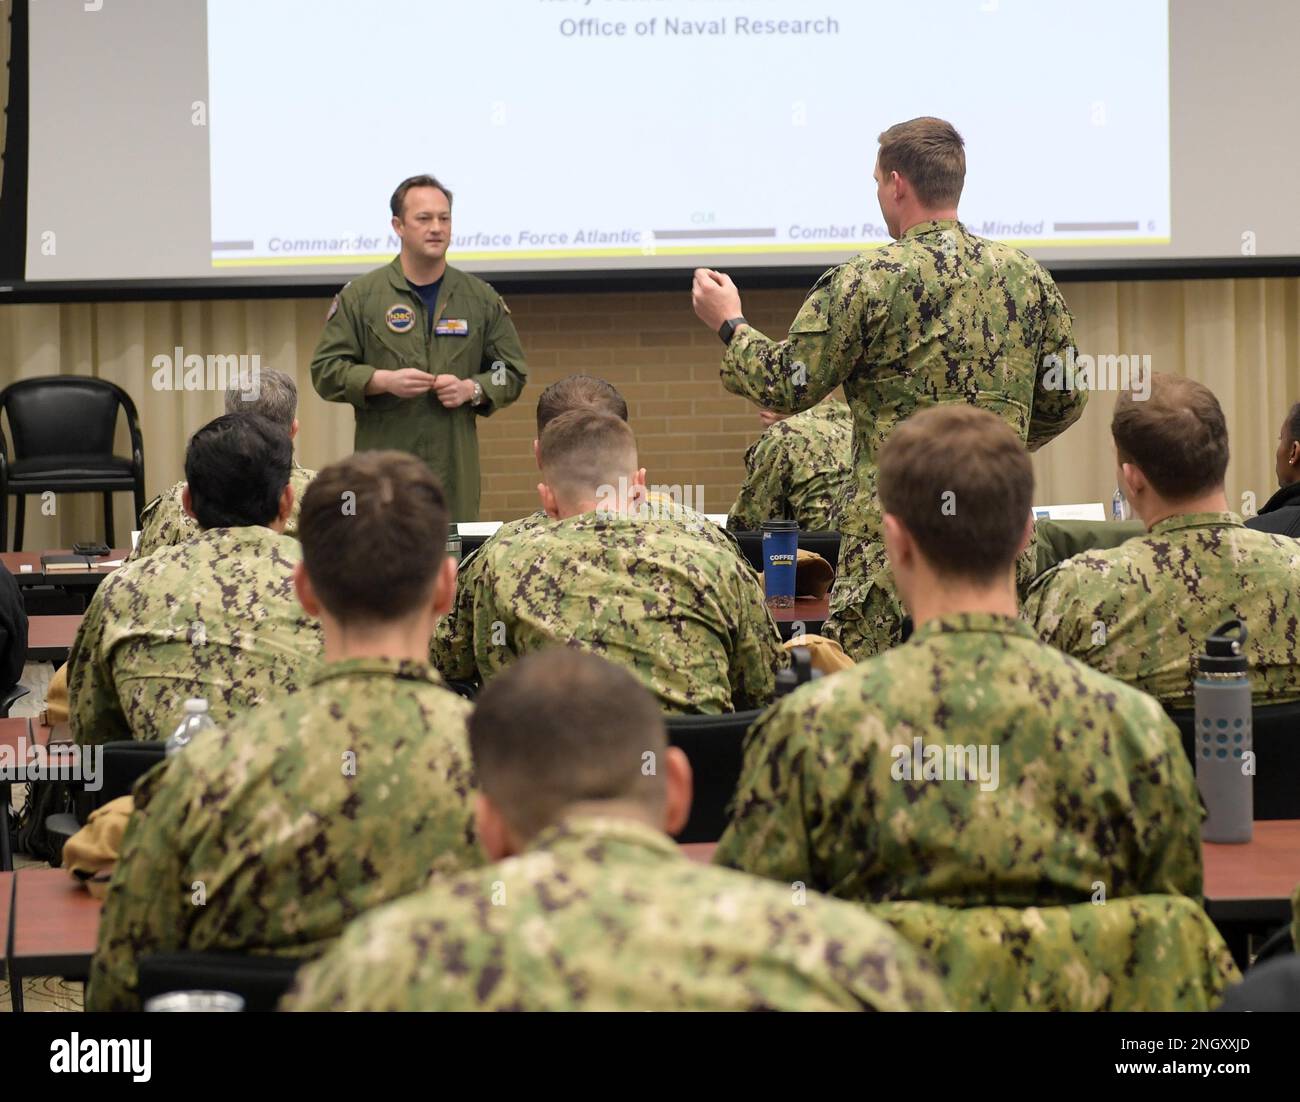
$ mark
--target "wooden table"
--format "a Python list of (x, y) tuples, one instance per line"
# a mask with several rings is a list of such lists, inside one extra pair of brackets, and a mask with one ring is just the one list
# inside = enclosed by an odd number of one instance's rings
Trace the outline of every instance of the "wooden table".
[(68, 615), (29, 616), (27, 660), (32, 661), (51, 661), (57, 666), (66, 660), (83, 618), (82, 614)]
[(1289, 921), (1292, 916), (1291, 898), (1300, 884), (1300, 820), (1262, 820), (1255, 822), (1252, 842), (1239, 845), (1203, 844), (1205, 910), (1216, 923), (1247, 923), (1277, 926)]
[(829, 598), (797, 597), (793, 606), (788, 608), (772, 609), (772, 614), (784, 641), (794, 636), (793, 625), (798, 622), (803, 623), (803, 634), (820, 634), (823, 623), (829, 613)]
[(102, 903), (74, 881), (65, 869), (22, 869), (12, 875), (14, 882), (10, 928), (9, 972), (12, 991), (18, 996), (13, 1002), (15, 1011), (21, 1009), (21, 978), (25, 976), (54, 975), (76, 980), (87, 979), (91, 959), (95, 951)]
[[(61, 570), (44, 574), (41, 562), (42, 555), (72, 555), (71, 549), (48, 549), (44, 551), (0, 552), (0, 560), (15, 578), (21, 588), (41, 585), (96, 586), (117, 566), (100, 566), (87, 570)], [(109, 554), (95, 559), (97, 563), (113, 562), (124, 559), (130, 552), (130, 548), (116, 548), (110, 550)], [(29, 571), (23, 572), (23, 566), (31, 567)]]

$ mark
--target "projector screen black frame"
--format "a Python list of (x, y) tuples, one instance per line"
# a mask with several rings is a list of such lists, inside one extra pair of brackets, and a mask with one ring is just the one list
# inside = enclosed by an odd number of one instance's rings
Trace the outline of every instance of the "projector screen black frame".
[[(0, 303), (34, 303), (306, 298), (329, 298), (349, 279), (321, 275), (277, 280), (255, 277), (146, 280), (32, 281), (21, 278), (26, 270), (29, 116), (29, 33), (27, 4), (10, 4), (11, 31), (3, 183), (0, 193)], [(1059, 282), (1077, 282), (1300, 277), (1300, 255), (1226, 258), (1042, 261)], [(644, 291), (686, 291), (692, 268), (632, 269), (573, 272), (503, 272), (483, 275), (502, 293), (622, 293)], [(738, 269), (734, 276), (743, 289), (795, 289), (809, 287), (824, 270), (824, 266), (790, 265)]]

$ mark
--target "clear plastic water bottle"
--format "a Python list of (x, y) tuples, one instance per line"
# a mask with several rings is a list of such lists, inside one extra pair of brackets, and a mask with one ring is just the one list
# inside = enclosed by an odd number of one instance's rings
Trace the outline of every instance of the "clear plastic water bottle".
[(1196, 656), (1194, 671), (1196, 779), (1207, 813), (1202, 826), (1202, 838), (1205, 842), (1236, 844), (1250, 842), (1253, 835), (1253, 767), (1253, 757), (1252, 700), (1245, 647), (1247, 632), (1243, 622), (1234, 619), (1221, 625), (1206, 641), (1204, 652)]
[(1127, 503), (1121, 489), (1117, 486), (1112, 497), (1111, 510), (1111, 520), (1117, 522), (1121, 522), (1127, 519)]
[(181, 722), (165, 744), (165, 757), (171, 757), (190, 744), (198, 733), (216, 727), (209, 714), (207, 701), (202, 698), (191, 698), (186, 700), (184, 707), (184, 716)]

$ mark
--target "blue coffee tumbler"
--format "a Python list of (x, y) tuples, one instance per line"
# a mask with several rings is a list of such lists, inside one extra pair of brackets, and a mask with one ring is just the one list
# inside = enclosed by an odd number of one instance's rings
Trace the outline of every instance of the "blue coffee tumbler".
[(789, 608), (794, 605), (798, 538), (798, 525), (794, 520), (775, 519), (764, 521), (762, 526), (763, 534), (762, 538), (765, 596), (767, 605), (772, 608)]

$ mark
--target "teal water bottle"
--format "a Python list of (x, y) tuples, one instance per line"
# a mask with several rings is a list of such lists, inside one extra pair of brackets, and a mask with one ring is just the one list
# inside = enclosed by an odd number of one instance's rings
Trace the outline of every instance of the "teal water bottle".
[(1195, 658), (1195, 757), (1197, 782), (1207, 813), (1201, 828), (1204, 842), (1236, 844), (1251, 842), (1253, 834), (1253, 769), (1252, 708), (1248, 658), (1245, 652), (1246, 628), (1239, 620), (1227, 621), (1208, 637), (1203, 653)]

